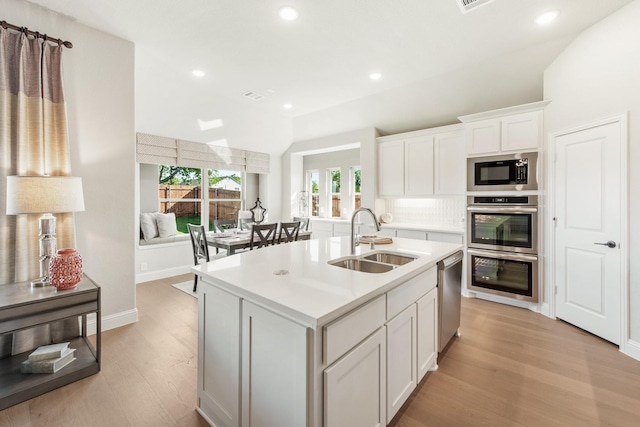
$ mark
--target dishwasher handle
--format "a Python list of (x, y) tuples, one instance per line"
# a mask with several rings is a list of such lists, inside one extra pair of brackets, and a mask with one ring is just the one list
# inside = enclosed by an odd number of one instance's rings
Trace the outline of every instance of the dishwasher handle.
[(451, 267), (462, 260), (463, 258), (463, 253), (462, 251), (458, 251), (452, 255), (438, 262), (437, 265), (439, 270), (443, 270), (447, 269)]

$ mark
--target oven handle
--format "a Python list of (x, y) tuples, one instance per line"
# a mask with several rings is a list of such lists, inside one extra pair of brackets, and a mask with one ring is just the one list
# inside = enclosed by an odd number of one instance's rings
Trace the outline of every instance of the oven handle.
[(471, 212), (482, 212), (499, 213), (503, 212), (516, 213), (537, 213), (538, 209), (535, 207), (528, 208), (524, 207), (507, 207), (503, 206), (499, 207), (479, 206), (468, 206), (467, 210)]
[(511, 260), (518, 261), (536, 261), (538, 260), (537, 256), (533, 255), (529, 255), (512, 253), (499, 252), (478, 250), (472, 248), (468, 248), (466, 252), (470, 255), (475, 255), (482, 256), (490, 258), (495, 258)]

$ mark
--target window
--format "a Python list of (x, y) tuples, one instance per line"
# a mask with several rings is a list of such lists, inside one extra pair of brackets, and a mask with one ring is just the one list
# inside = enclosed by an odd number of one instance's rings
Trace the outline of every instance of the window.
[(310, 207), (311, 205), (310, 215), (318, 217), (319, 213), (319, 171), (310, 171), (307, 176), (308, 176), (309, 190), (311, 196)]
[(188, 233), (187, 227), (186, 223), (201, 224), (201, 217), (203, 202), (201, 180), (201, 169), (159, 165), (159, 200), (160, 204), (159, 213), (174, 213), (176, 217), (177, 227), (179, 233)]
[(341, 217), (341, 204), (340, 196), (341, 178), (340, 169), (329, 169), (328, 174), (330, 180), (331, 198), (331, 217)]
[[(236, 219), (242, 204), (242, 172), (206, 169), (207, 178), (203, 183), (202, 175), (203, 169), (159, 165), (159, 212), (164, 213), (175, 213), (178, 233), (188, 233), (187, 223), (198, 224), (206, 224), (207, 230), (213, 230), (213, 220)], [(203, 219), (208, 217), (208, 221), (203, 223)]]
[(352, 205), (354, 210), (361, 207), (361, 170), (360, 166), (355, 166), (351, 168), (352, 173), (351, 174), (352, 179), (351, 182), (351, 186), (352, 190), (351, 193), (353, 196)]

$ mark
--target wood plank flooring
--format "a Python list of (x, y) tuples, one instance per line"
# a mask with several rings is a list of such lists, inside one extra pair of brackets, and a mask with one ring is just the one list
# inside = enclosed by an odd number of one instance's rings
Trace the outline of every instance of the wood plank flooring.
[[(620, 353), (615, 346), (561, 321), (555, 321), (529, 311), (476, 299), (463, 299), (461, 337), (454, 340), (441, 358), (438, 371), (429, 373), (391, 423), (392, 427), (454, 426), (640, 426), (640, 363)], [(102, 372), (0, 412), (0, 427), (77, 426), (161, 426), (202, 427), (208, 425), (196, 412), (197, 326), (197, 300), (170, 285), (188, 280), (193, 276), (185, 275), (139, 284), (137, 288), (139, 323), (104, 332)]]

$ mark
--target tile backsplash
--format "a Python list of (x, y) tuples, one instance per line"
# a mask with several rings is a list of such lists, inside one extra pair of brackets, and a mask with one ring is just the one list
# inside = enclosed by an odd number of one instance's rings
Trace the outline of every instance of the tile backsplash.
[(454, 198), (420, 199), (384, 199), (385, 212), (393, 214), (393, 222), (420, 224), (426, 224), (440, 226), (464, 226), (466, 206), (464, 197), (458, 197)]

